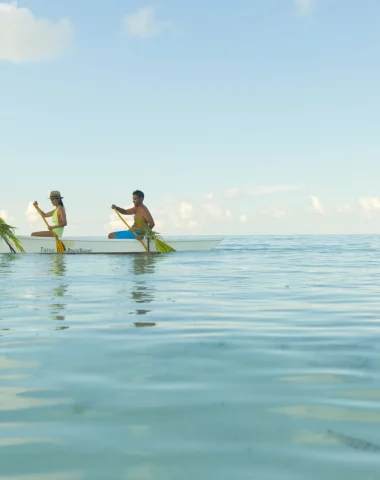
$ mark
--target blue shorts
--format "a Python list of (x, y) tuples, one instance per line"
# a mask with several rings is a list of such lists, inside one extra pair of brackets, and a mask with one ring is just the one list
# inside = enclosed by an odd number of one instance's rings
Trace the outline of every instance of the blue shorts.
[[(135, 235), (129, 230), (124, 230), (126, 231), (121, 231), (115, 232), (115, 239), (136, 239)], [(136, 235), (142, 235), (142, 232), (138, 231), (135, 231)]]

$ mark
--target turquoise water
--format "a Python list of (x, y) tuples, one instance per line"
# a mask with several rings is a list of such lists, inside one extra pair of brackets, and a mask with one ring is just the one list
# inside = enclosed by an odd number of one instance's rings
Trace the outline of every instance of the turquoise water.
[(250, 237), (228, 238), (215, 251), (158, 256), (132, 255), (61, 256), (57, 255), (0, 255), (0, 478), (10, 480), (88, 480), (92, 479), (169, 480), (321, 480), (380, 480), (380, 236), (354, 236), (350, 237)]

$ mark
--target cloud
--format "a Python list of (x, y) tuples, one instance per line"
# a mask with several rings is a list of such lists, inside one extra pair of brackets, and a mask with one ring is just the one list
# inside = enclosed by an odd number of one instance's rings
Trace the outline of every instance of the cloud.
[(281, 192), (296, 191), (301, 189), (301, 187), (293, 185), (275, 185), (273, 186), (257, 186), (250, 189), (247, 192), (248, 195), (256, 195), (271, 194), (279, 192)]
[(209, 193), (205, 195), (205, 198), (208, 199), (212, 199), (214, 197), (213, 193)]
[(374, 197), (365, 197), (359, 199), (359, 203), (362, 208), (363, 212), (368, 216), (373, 216), (380, 213), (380, 198)]
[(155, 220), (155, 225), (154, 230), (158, 229), (162, 229), (164, 227), (165, 223), (164, 221), (160, 220)]
[(303, 15), (307, 15), (310, 14), (312, 7), (312, 0), (293, 0), (295, 1), (295, 5), (297, 9), (298, 12)]
[(144, 38), (157, 36), (164, 32), (171, 23), (157, 20), (153, 6), (148, 6), (143, 8), (132, 14), (126, 15), (123, 19), (123, 33), (128, 36)]
[(231, 211), (227, 209), (223, 211), (223, 209), (222, 205), (212, 204), (206, 204), (202, 206), (202, 212), (204, 212), (215, 219), (231, 219), (232, 217)]
[(205, 212), (211, 216), (218, 218), (221, 218), (222, 215), (222, 211), (220, 207), (216, 205), (210, 204), (202, 205)]
[(181, 203), (179, 209), (179, 215), (181, 219), (186, 220), (191, 218), (193, 213), (193, 208), (192, 204), (189, 203), (185, 201)]
[(324, 215), (324, 209), (323, 205), (321, 201), (318, 197), (314, 196), (311, 196), (312, 208), (313, 208), (315, 212), (319, 213), (320, 215)]
[[(175, 230), (177, 234), (185, 234), (189, 232), (195, 232), (199, 226), (199, 222), (193, 218), (194, 213), (196, 209), (195, 209), (194, 205), (187, 200), (177, 198), (176, 200), (172, 199), (159, 207), (153, 212), (153, 217), (163, 219), (165, 220), (165, 229), (171, 230)], [(200, 203), (197, 207), (198, 215), (203, 213), (201, 205)], [(158, 223), (156, 220), (156, 228), (158, 228)], [(163, 221), (161, 225), (164, 225)]]
[(240, 221), (241, 223), (245, 223), (249, 220), (248, 219), (247, 215), (244, 214), (240, 216)]
[(74, 35), (74, 29), (71, 23), (67, 20), (62, 20), (55, 22), (48, 19), (39, 19), (34, 16), (31, 11), (26, 8), (19, 8), (16, 2), (10, 3), (0, 3), (0, 60), (16, 63), (43, 61), (49, 60), (55, 57), (62, 55), (72, 43)]
[(34, 206), (32, 201), (30, 201), (25, 211), (25, 215), (28, 222), (29, 223), (35, 223), (40, 217), (40, 216)]
[(228, 198), (232, 198), (245, 195), (251, 196), (255, 196), (267, 194), (272, 194), (280, 192), (287, 192), (300, 190), (301, 188), (300, 186), (292, 185), (271, 185), (265, 186), (256, 186), (246, 189), (231, 188), (223, 192), (224, 197)]
[(224, 192), (224, 196), (227, 198), (232, 198), (237, 197), (240, 193), (241, 191), (239, 189), (235, 188), (230, 188)]
[(107, 224), (104, 225), (104, 230), (108, 232), (113, 231), (120, 230), (122, 229), (122, 225), (121, 221), (114, 212), (109, 215), (109, 220)]
[(186, 201), (182, 201), (180, 205), (179, 210), (179, 220), (176, 214), (175, 219), (176, 226), (187, 230), (194, 231), (198, 228), (198, 222), (192, 219), (194, 208), (192, 204)]
[(274, 208), (268, 208), (261, 211), (262, 215), (271, 217), (277, 219), (281, 219), (285, 217), (286, 217), (286, 212), (284, 209), (280, 208), (272, 207)]
[[(112, 210), (112, 211), (109, 215), (109, 219), (108, 223), (104, 225), (104, 230), (108, 232), (112, 231), (125, 230), (127, 229), (127, 227), (120, 219), (116, 212)], [(130, 226), (132, 226), (133, 221), (131, 223), (129, 219), (131, 217), (126, 216), (125, 219)], [(131, 204), (127, 206), (123, 206), (120, 208), (126, 209), (131, 208)]]
[(11, 223), (15, 221), (14, 220), (10, 215), (9, 212), (3, 209), (1, 209), (0, 212), (0, 218), (2, 218), (6, 223), (12, 225), (10, 226), (15, 226)]
[(354, 207), (353, 209), (349, 204), (343, 204), (337, 208), (337, 212), (341, 214), (346, 213), (350, 213), (355, 211)]

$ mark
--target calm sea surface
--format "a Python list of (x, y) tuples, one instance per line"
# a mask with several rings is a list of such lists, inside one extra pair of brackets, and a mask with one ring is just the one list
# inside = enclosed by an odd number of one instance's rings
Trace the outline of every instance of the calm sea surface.
[(159, 256), (131, 255), (62, 256), (58, 255), (0, 255), (0, 479), (19, 480), (331, 480), (380, 480), (380, 236), (333, 237), (247, 237), (227, 238), (216, 251)]

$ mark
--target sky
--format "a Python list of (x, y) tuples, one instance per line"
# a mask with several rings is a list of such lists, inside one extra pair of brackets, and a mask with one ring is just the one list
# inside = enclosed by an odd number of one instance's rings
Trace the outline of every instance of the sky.
[(44, 211), (50, 210), (49, 191), (61, 190), (69, 222), (64, 235), (103, 235), (125, 227), (111, 211), (111, 204), (129, 208), (134, 189), (145, 192), (145, 201), (156, 222), (156, 230), (164, 235), (337, 234), (380, 233), (380, 53), (380, 0), (163, 0), (157, 1), (129, 0), (64, 0), (26, 0), (11, 2), (0, 1), (0, 216), (16, 227), (19, 235), (46, 228), (31, 204), (36, 199)]

